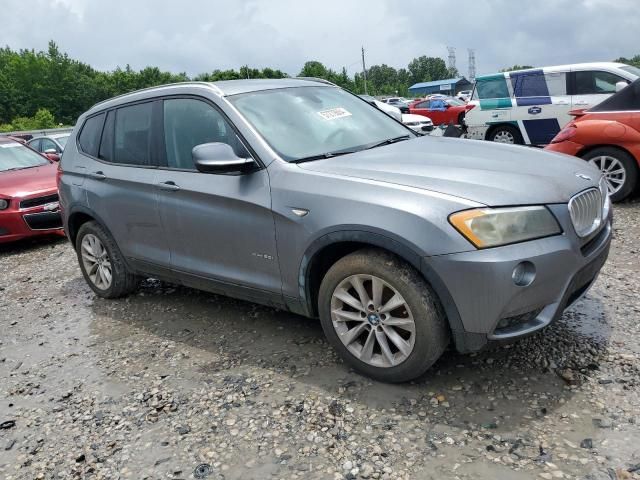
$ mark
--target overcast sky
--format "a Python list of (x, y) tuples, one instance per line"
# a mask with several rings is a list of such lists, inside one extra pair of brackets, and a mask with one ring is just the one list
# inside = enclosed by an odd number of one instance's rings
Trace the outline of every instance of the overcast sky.
[[(47, 0), (0, 0), (3, 21), (0, 30), (0, 44), (14, 48), (45, 49), (51, 38), (69, 55), (104, 71), (129, 64), (136, 69), (151, 65), (175, 72), (185, 71), (190, 75), (215, 69), (237, 68), (245, 64), (260, 68), (268, 66), (296, 75), (306, 60), (316, 59), (337, 70), (344, 66), (352, 73), (360, 68), (360, 47), (365, 46), (367, 65), (384, 63), (396, 67), (405, 67), (412, 58), (422, 55), (447, 57), (447, 44), (456, 48), (458, 70), (467, 75), (467, 48), (475, 49), (478, 74), (489, 73), (514, 64), (539, 66), (590, 61), (603, 61), (640, 53), (640, 0), (459, 0), (450, 2), (426, 0)], [(447, 12), (447, 3), (455, 6)]]

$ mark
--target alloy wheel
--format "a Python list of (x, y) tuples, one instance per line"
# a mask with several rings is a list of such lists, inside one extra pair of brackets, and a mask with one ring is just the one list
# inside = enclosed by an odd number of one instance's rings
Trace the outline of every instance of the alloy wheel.
[(399, 365), (409, 357), (413, 350), (415, 342), (415, 322), (408, 304), (398, 291), (379, 277), (365, 274), (357, 274), (344, 279), (334, 290), (331, 301), (331, 319), (338, 337), (352, 355), (368, 365), (386, 368)]
[(112, 280), (112, 265), (107, 251), (100, 239), (96, 236), (92, 234), (88, 234), (83, 237), (81, 244), (81, 253), (83, 265), (88, 277), (95, 287), (102, 290), (107, 290), (111, 286)]
[(605, 179), (610, 196), (619, 191), (623, 186), (626, 180), (626, 170), (621, 161), (614, 157), (606, 155), (602, 155), (590, 159), (589, 163), (593, 165), (601, 171)]
[(515, 139), (512, 133), (506, 130), (501, 130), (494, 135), (493, 141), (499, 143), (511, 144), (515, 144)]

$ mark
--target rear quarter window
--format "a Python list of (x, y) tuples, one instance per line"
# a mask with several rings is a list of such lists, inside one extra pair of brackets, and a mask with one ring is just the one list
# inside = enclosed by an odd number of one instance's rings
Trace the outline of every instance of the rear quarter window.
[(78, 140), (79, 145), (82, 152), (93, 157), (97, 157), (99, 144), (103, 126), (105, 114), (102, 113), (91, 117), (86, 120), (79, 135)]

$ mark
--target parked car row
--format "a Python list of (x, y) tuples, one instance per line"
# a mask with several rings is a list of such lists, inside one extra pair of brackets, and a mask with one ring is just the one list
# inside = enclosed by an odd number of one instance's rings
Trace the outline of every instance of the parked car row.
[[(468, 138), (492, 141), (502, 143), (544, 146), (548, 149), (578, 156), (597, 166), (609, 180), (609, 191), (614, 202), (629, 197), (636, 187), (640, 159), (637, 140), (640, 133), (635, 117), (640, 114), (637, 104), (630, 100), (633, 90), (627, 90), (629, 84), (640, 78), (640, 69), (620, 63), (603, 62), (528, 69), (478, 77), (464, 119)], [(606, 100), (616, 93), (616, 110), (603, 111), (596, 105), (607, 105)]]

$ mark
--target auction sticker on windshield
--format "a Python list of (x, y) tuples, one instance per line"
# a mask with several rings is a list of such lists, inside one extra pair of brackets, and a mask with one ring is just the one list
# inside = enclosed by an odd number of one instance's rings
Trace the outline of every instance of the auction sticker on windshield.
[(345, 109), (341, 107), (337, 107), (335, 108), (329, 109), (317, 112), (323, 119), (328, 120), (334, 120), (340, 118), (351, 116), (352, 114)]

